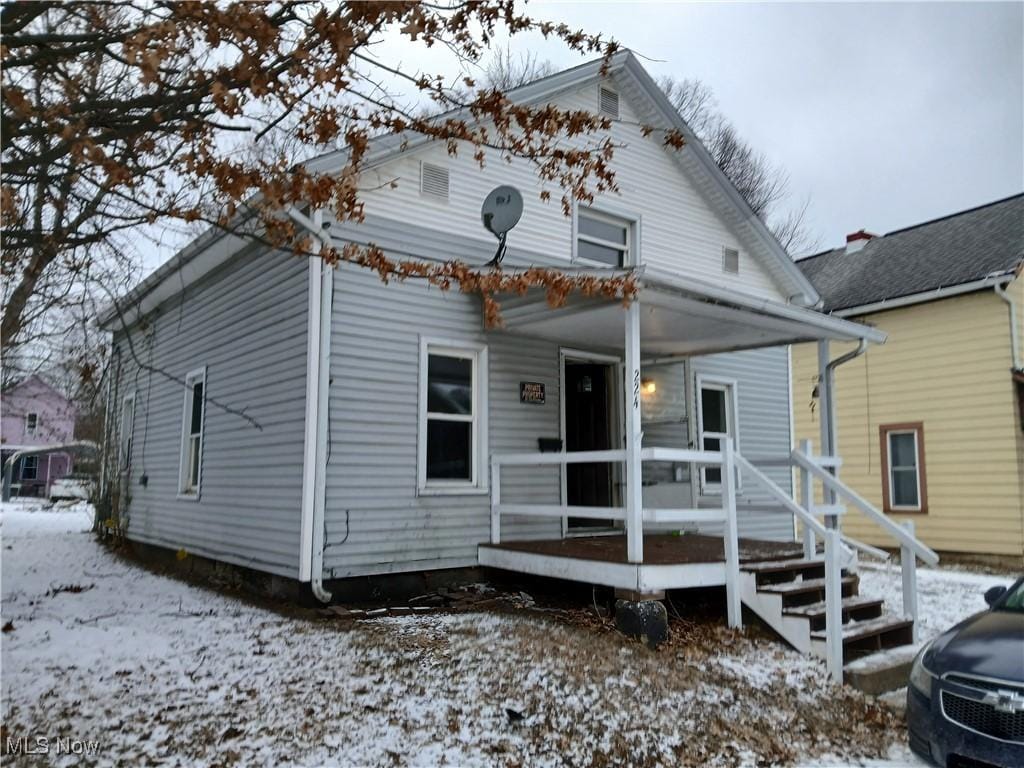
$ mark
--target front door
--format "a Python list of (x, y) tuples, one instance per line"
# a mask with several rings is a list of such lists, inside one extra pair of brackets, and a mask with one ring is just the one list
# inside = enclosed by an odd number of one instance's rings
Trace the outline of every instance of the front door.
[[(613, 449), (615, 440), (614, 403), (614, 379), (616, 368), (614, 364), (567, 360), (565, 362), (565, 436), (566, 450), (570, 452)], [(615, 474), (611, 463), (586, 463), (582, 464), (568, 464), (566, 468), (566, 503), (571, 506), (611, 507), (615, 501)], [(567, 524), (570, 530), (607, 528), (611, 525), (606, 520), (570, 517)]]

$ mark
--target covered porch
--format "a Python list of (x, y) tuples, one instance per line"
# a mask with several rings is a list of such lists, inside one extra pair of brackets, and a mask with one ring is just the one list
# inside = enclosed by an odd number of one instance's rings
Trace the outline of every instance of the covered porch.
[[(770, 467), (793, 466), (792, 445), (772, 456), (742, 456), (727, 433), (705, 432), (696, 443), (657, 446), (644, 439), (642, 390), (647, 369), (696, 356), (816, 341), (821, 352), (823, 383), (828, 379), (829, 342), (882, 343), (886, 335), (875, 329), (820, 313), (808, 308), (734, 292), (719, 286), (645, 269), (638, 296), (627, 308), (605, 300), (576, 296), (563, 306), (550, 309), (543, 294), (530, 294), (504, 303), (505, 333), (548, 340), (573, 349), (601, 351), (621, 360), (623, 390), (621, 399), (622, 448), (574, 452), (561, 443), (554, 452), (497, 453), (490, 456), (491, 537), (478, 551), (480, 565), (655, 594), (668, 589), (718, 585), (727, 586), (730, 625), (740, 625), (739, 571), (741, 562), (817, 555), (817, 542), (828, 528), (839, 529), (839, 504), (815, 505), (809, 497), (797, 502), (789, 491), (768, 476)], [(805, 535), (802, 543), (741, 539), (737, 521), (737, 486), (742, 482), (760, 486), (773, 502), (762, 511), (801, 519)], [(609, 528), (603, 535), (583, 538), (562, 537), (556, 540), (524, 541), (502, 539), (502, 519), (510, 517), (603, 520)], [(691, 483), (713, 476), (717, 479), (715, 493), (694, 504), (693, 496), (644, 502), (644, 465), (667, 464), (688, 466)], [(516, 467), (557, 467), (562, 474), (562, 498), (556, 503), (512, 503), (502, 499), (502, 474)], [(621, 481), (613, 505), (585, 506), (570, 504), (565, 493), (566, 470), (574, 465), (611, 464)], [(806, 458), (819, 470), (832, 473), (841, 462), (827, 450), (816, 456), (804, 445)], [(828, 420), (828, 384), (821, 386), (823, 444), (832, 444)], [(671, 535), (696, 525), (717, 527), (719, 536)]]

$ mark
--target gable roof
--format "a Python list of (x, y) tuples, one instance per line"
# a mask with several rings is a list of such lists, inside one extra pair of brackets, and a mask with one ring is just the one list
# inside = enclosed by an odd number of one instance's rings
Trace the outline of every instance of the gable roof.
[(45, 390), (54, 396), (67, 403), (73, 405), (73, 401), (66, 396), (52, 384), (41, 375), (37, 373), (32, 373), (24, 378), (10, 384), (2, 390), (3, 395), (8, 396), (14, 395), (20, 390), (29, 387), (32, 383)]
[(853, 309), (985, 280), (993, 281), (1015, 275), (1024, 262), (1024, 193), (889, 233), (869, 240), (857, 251), (847, 253), (845, 248), (836, 248), (795, 262), (814, 284), (823, 298), (825, 311), (849, 313)]
[[(688, 143), (682, 150), (671, 153), (679, 165), (695, 179), (713, 207), (731, 227), (792, 301), (803, 306), (813, 306), (820, 300), (816, 290), (717, 164), (650, 75), (630, 51), (623, 50), (613, 55), (606, 71), (603, 57), (539, 79), (509, 91), (506, 96), (516, 103), (535, 103), (604, 76), (619, 79), (633, 99), (645, 108), (644, 118), (657, 127), (679, 130)], [(188, 244), (117, 303), (124, 309), (146, 298), (147, 309), (180, 292), (189, 284), (233, 255), (236, 248), (225, 249), (220, 244), (228, 233), (213, 227)], [(432, 138), (419, 134), (387, 134), (372, 138), (361, 165), (365, 170), (434, 142)], [(304, 165), (312, 172), (323, 173), (342, 168), (348, 156), (348, 149), (339, 149), (309, 160)], [(100, 314), (100, 326), (109, 327), (117, 315), (117, 307), (113, 304)], [(202, 266), (196, 263), (205, 250), (214, 245), (231, 252), (216, 258), (204, 257)], [(463, 109), (439, 115), (440, 119), (458, 117), (469, 112)]]

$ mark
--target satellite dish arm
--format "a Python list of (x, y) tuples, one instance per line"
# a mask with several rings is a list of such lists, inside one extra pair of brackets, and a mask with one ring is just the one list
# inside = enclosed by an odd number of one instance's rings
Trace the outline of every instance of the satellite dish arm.
[(498, 246), (494, 256), (485, 266), (490, 267), (498, 267), (505, 255), (506, 249), (506, 243), (507, 233), (503, 233), (498, 236)]

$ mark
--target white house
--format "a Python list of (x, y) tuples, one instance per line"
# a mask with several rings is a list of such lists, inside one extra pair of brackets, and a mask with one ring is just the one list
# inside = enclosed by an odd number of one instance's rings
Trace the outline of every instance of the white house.
[[(263, 249), (212, 231), (177, 255), (107, 313), (103, 321), (115, 336), (110, 411), (121, 415), (127, 538), (299, 580), (325, 601), (338, 579), (483, 566), (611, 585), (638, 599), (689, 586), (727, 584), (730, 623), (739, 624), (741, 600), (776, 624), (791, 643), (810, 651), (825, 617), (825, 567), (809, 536), (838, 528), (839, 507), (793, 501), (788, 343), (807, 341), (833, 340), (882, 343), (883, 332), (817, 312), (815, 290), (710, 158), (636, 59), (628, 51), (615, 56), (605, 76), (597, 60), (512, 91), (513, 100), (605, 112), (612, 119), (618, 192), (564, 216), (557, 203), (542, 203), (531, 164), (494, 162), (482, 169), (466, 154), (454, 157), (432, 142), (383, 136), (370, 149), (364, 224), (331, 222), (326, 212), (301, 211), (297, 218), (324, 221), (335, 244), (374, 242), (395, 256), (485, 263), (494, 254), (495, 240), (480, 224), (480, 204), (500, 183), (517, 186), (525, 200), (524, 216), (510, 235), (506, 265), (542, 264), (570, 269), (637, 270), (642, 289), (630, 307), (576, 296), (556, 310), (532, 294), (503, 301), (504, 328), (485, 329), (478, 298), (410, 282), (384, 285), (374, 273), (346, 264), (334, 269)], [(841, 620), (856, 606), (856, 590), (838, 577), (853, 548), (837, 539), (828, 605)], [(684, 131), (690, 142), (680, 152), (642, 135), (641, 124)], [(880, 617), (870, 642), (911, 631), (904, 618), (885, 619), (876, 600), (866, 615)], [(838, 461), (804, 454), (808, 481), (833, 471)], [(802, 574), (814, 585), (788, 596), (769, 584)], [(785, 609), (810, 603), (797, 631), (783, 628)], [(932, 554), (900, 529), (891, 535), (926, 558)], [(756, 563), (805, 554), (789, 571)], [(319, 171), (342, 165), (340, 152), (312, 161)], [(807, 542), (794, 543), (794, 513), (806, 522)]]

